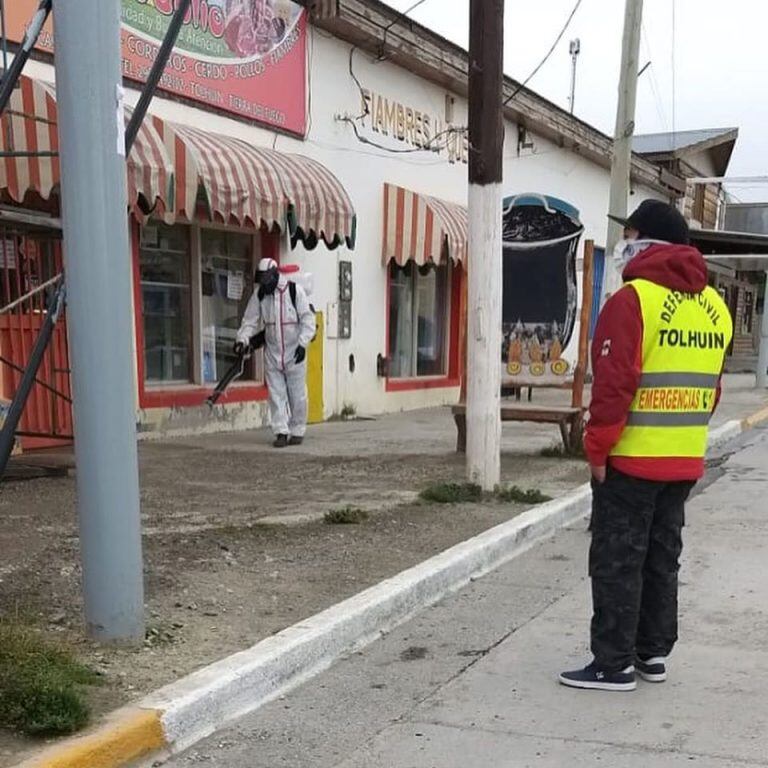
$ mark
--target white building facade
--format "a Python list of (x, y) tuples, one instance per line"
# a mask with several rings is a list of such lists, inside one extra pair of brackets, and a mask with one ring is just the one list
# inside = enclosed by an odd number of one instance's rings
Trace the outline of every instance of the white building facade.
[[(339, 183), (354, 211), (354, 249), (345, 242), (330, 250), (322, 241), (310, 251), (301, 239), (292, 247), (287, 225), (268, 233), (230, 217), (225, 221), (193, 212), (164, 221), (157, 213), (130, 217), (135, 283), (136, 337), (137, 426), (141, 435), (150, 436), (251, 428), (266, 425), (265, 389), (258, 360), (212, 414), (203, 403), (226, 365), (238, 317), (251, 290), (253, 267), (263, 254), (313, 275), (312, 301), (324, 324), (310, 354), (309, 390), (314, 422), (352, 411), (367, 415), (456, 403), (462, 374), (460, 305), (466, 264), (473, 259), (462, 245), (462, 209), (466, 204), (468, 151), (465, 53), (374, 0), (342, 1), (327, 15), (309, 20), (307, 48), (307, 132), (302, 138), (161, 93), (154, 98), (147, 121), (191, 128), (210, 137), (233, 137), (251, 146), (315, 160)], [(611, 143), (605, 136), (528, 91), (522, 91), (506, 108), (504, 194), (538, 193), (559, 197), (579, 209), (586, 239), (605, 245)], [(635, 157), (630, 209), (647, 197), (670, 199), (673, 194), (657, 165)], [(54, 67), (45, 59), (29, 62), (24, 74), (42, 83), (54, 83)], [(140, 91), (129, 84), (125, 101), (135, 105)], [(352, 14), (357, 5), (368, 9), (364, 21)], [(574, 359), (577, 332), (564, 356)], [(517, 87), (511, 80), (506, 87), (509, 94)]]

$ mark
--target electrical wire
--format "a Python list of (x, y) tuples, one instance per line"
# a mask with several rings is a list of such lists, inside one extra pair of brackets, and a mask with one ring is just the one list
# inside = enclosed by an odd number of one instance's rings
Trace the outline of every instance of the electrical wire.
[(365, 91), (359, 79), (355, 73), (353, 65), (355, 51), (357, 50), (357, 46), (353, 46), (350, 48), (349, 59), (349, 72), (360, 93), (362, 108), (361, 114), (354, 119), (359, 122), (363, 120), (370, 112), (367, 101), (365, 97)]
[(392, 154), (409, 154), (428, 151), (442, 151), (448, 147), (447, 143), (443, 145), (439, 145), (435, 144), (441, 137), (456, 134), (463, 134), (468, 132), (468, 128), (464, 127), (451, 127), (438, 133), (428, 142), (420, 147), (401, 149), (388, 147), (370, 139), (360, 133), (357, 123), (357, 118), (343, 117), (338, 119), (352, 126), (354, 132), (357, 139), (362, 143)]
[(671, 54), (672, 76), (672, 123), (673, 145), (677, 128), (676, 121), (676, 42), (677, 0), (672, 0), (672, 47)]
[(669, 131), (669, 124), (661, 95), (653, 64), (654, 58), (649, 36), (646, 28), (644, 20), (641, 20), (642, 42), (645, 46), (648, 58), (650, 59), (649, 78), (649, 83), (654, 100), (658, 116), (665, 131)]
[[(387, 34), (394, 25), (404, 18), (411, 12), (427, 1), (425, 0), (419, 0), (404, 11), (398, 13), (395, 17), (384, 29), (382, 41), (379, 47), (379, 55), (376, 60), (377, 63), (384, 60), (384, 49), (386, 45)], [(353, 45), (350, 50), (349, 59), (349, 71), (350, 75), (357, 86), (361, 96), (361, 102), (363, 106), (363, 112), (356, 118), (359, 122), (368, 115), (369, 111), (366, 100), (364, 97), (364, 89), (359, 79), (354, 71), (354, 55), (359, 46)]]
[(565, 24), (558, 35), (553, 44), (545, 56), (537, 66), (531, 73), (504, 102), (504, 106), (508, 105), (527, 85), (546, 63), (552, 55), (565, 34), (581, 4), (583, 0), (577, 0)]
[(378, 61), (383, 61), (385, 58), (385, 49), (388, 33), (393, 26), (402, 19), (425, 2), (427, 0), (418, 0), (408, 8), (400, 13), (385, 27), (382, 40), (380, 45)]
[[(356, 44), (350, 48), (348, 65), (349, 73), (360, 94), (362, 109), (361, 113), (354, 117), (345, 116), (338, 119), (351, 125), (356, 138), (361, 143), (391, 154), (400, 155), (434, 151), (441, 152), (449, 147), (447, 143), (441, 145), (435, 144), (441, 137), (459, 133), (463, 134), (468, 132), (468, 127), (451, 127), (438, 133), (428, 142), (420, 147), (404, 149), (391, 148), (367, 138), (361, 134), (358, 125), (371, 113), (362, 83), (354, 71), (354, 56), (358, 48)], [(428, 0), (419, 0), (404, 11), (399, 13), (384, 29), (384, 33), (377, 62), (382, 61), (387, 34), (392, 27)]]
[[(380, 158), (383, 156), (378, 152), (325, 142), (315, 139), (309, 139), (308, 143), (329, 151), (346, 153), (376, 158)], [(407, 164), (416, 167), (425, 167), (436, 166), (445, 164), (445, 158), (434, 159), (413, 157), (400, 155), (393, 158), (393, 161)]]

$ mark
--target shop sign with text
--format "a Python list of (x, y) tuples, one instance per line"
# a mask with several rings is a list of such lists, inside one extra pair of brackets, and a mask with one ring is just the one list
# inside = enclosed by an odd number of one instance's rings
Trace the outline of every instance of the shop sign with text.
[(447, 157), (449, 163), (468, 163), (469, 152), (468, 133), (465, 128), (444, 122), (437, 116), (399, 102), (365, 88), (362, 91), (363, 113), (362, 124), (381, 136), (392, 137), (418, 150), (430, 151)]
[[(306, 67), (307, 21), (303, 8), (290, 0), (193, 0), (160, 84), (162, 90), (292, 133), (304, 135), (306, 130)], [(145, 82), (179, 0), (122, 0), (122, 65), (125, 79)], [(19, 42), (38, 5), (38, 0), (16, 0), (6, 4), (6, 22), (8, 39)], [(39, 38), (38, 49), (53, 52), (53, 35), (50, 21)], [(83, 19), (84, 29), (89, 21)]]

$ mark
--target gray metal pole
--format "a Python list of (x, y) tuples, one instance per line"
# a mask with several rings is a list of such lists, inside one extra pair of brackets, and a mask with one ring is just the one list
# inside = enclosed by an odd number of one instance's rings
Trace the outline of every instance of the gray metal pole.
[(573, 114), (575, 109), (576, 80), (578, 59), (580, 52), (580, 39), (571, 40), (569, 49), (572, 59), (572, 67), (571, 86), (569, 102), (570, 102), (570, 113)]
[(578, 58), (576, 54), (572, 54), (572, 62), (571, 85), (569, 103), (570, 101), (569, 110), (572, 115), (575, 109), (576, 73), (577, 75), (577, 64)]
[(101, 641), (138, 641), (144, 638), (143, 582), (136, 438), (130, 256), (128, 230), (124, 128), (120, 50), (120, 0), (70, 0), (55, 3), (55, 56), (61, 165), (64, 245), (68, 294), (68, 321), (73, 380), (78, 501), (86, 624), (90, 636)]
[(4, 0), (0, 0), (0, 36), (2, 39), (3, 72), (3, 77), (8, 69), (8, 52), (6, 28), (6, 21)]
[(757, 367), (756, 386), (763, 389), (768, 388), (768, 302), (765, 301), (768, 299), (768, 270), (765, 274), (766, 280), (765, 298), (763, 304), (763, 311), (761, 327), (759, 353)]
[[(637, 85), (643, 4), (643, 0), (626, 0), (621, 68), (611, 174), (609, 213), (622, 217), (627, 215), (628, 199), (630, 188), (631, 156), (635, 122)], [(621, 283), (621, 276), (614, 265), (613, 252), (622, 235), (621, 225), (609, 220), (607, 237), (603, 293), (605, 298), (619, 288)]]

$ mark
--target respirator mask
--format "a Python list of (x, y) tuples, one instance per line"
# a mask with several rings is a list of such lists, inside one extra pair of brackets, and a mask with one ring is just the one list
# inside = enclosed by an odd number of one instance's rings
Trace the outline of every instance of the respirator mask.
[(622, 269), (643, 251), (654, 245), (661, 244), (668, 244), (664, 241), (653, 239), (622, 239), (617, 244), (614, 250), (613, 257), (615, 264)]

